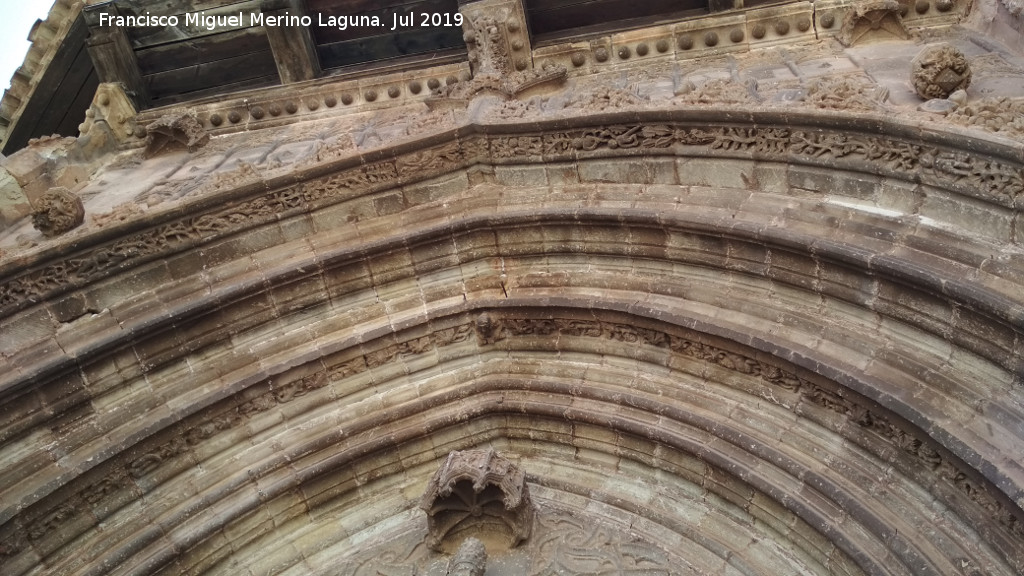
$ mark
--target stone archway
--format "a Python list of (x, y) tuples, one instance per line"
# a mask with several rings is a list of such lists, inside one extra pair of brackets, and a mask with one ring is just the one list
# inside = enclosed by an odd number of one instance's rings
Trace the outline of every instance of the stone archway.
[[(367, 561), (351, 555), (352, 546), (386, 530), (419, 530), (423, 518), (410, 514), (429, 476), (451, 450), (490, 446), (518, 459), (549, 518), (588, 518), (587, 509), (632, 524), (653, 557), (697, 573), (729, 570), (765, 572), (798, 565), (800, 573), (1011, 573), (1021, 567), (1019, 427), (1019, 309), (1011, 280), (985, 250), (1012, 241), (1015, 193), (1002, 176), (1016, 170), (1011, 151), (981, 141), (985, 156), (954, 152), (964, 175), (952, 179), (947, 137), (867, 136), (858, 122), (801, 129), (773, 127), (770, 113), (745, 119), (662, 112), (575, 118), (568, 130), (561, 123), (475, 126), (307, 174), (287, 174), (261, 188), (238, 187), (231, 202), (116, 229), (91, 245), (45, 256), (21, 278), (60, 266), (68, 280), (59, 286), (36, 284), (53, 315), (84, 301), (93, 312), (67, 319), (48, 347), (26, 346), (15, 354), (21, 371), (4, 376), (24, 446), (47, 446), (43, 462), (26, 452), (20, 465), (33, 472), (7, 490), (6, 562), (69, 573), (214, 572), (266, 567), (322, 573)], [(38, 308), (9, 282), (2, 301), (15, 326), (27, 326)], [(539, 531), (538, 546), (572, 534), (571, 522)], [(965, 207), (945, 221), (934, 207), (953, 198)], [(566, 569), (603, 559), (552, 556)], [(604, 540), (621, 543), (613, 520)]]

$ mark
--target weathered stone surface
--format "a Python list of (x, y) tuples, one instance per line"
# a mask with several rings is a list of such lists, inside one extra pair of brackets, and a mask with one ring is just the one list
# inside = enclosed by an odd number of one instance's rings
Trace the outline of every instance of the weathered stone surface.
[(145, 152), (146, 156), (154, 156), (166, 150), (172, 150), (176, 148), (184, 148), (191, 152), (209, 143), (209, 135), (203, 126), (193, 114), (170, 114), (160, 118), (146, 126), (147, 135)]

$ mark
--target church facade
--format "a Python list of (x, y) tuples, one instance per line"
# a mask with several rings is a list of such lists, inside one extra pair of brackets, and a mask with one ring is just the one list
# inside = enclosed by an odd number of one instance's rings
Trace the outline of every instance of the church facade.
[[(83, 30), (97, 82), (76, 136), (36, 138), (0, 162), (0, 574), (267, 574), (779, 574), (1008, 575), (1024, 573), (1024, 14), (1017, 0), (714, 2), (626, 19), (627, 3), (582, 2), (596, 23), (568, 27), (570, 3), (511, 0), (418, 3), (408, 15), (397, 3), (379, 14), (357, 2), (112, 2), (59, 2), (45, 26), (55, 31), (35, 77), (61, 62), (57, 50)], [(201, 26), (135, 28), (110, 25), (110, 14), (137, 15), (143, 10), (247, 16), (223, 35)], [(380, 17), (379, 32), (248, 24), (256, 11), (267, 16)], [(20, 138), (44, 89), (5, 96), (5, 144)], [(382, 38), (428, 50), (355, 63), (344, 60)], [(225, 57), (161, 71), (158, 57), (181, 59), (192, 50)]]

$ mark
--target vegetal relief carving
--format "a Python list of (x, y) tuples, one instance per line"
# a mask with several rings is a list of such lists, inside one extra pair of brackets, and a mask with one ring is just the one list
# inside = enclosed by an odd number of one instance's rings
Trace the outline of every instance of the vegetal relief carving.
[[(707, 146), (714, 151), (756, 153), (766, 158), (789, 161), (794, 153), (828, 165), (839, 159), (862, 163), (871, 170), (887, 170), (909, 180), (920, 180), (957, 189), (1009, 205), (1024, 192), (1024, 167), (967, 151), (925, 147), (913, 141), (836, 131), (810, 131), (742, 126), (701, 127), (669, 123), (644, 124), (640, 123), (569, 131), (552, 131), (525, 137), (491, 136), (491, 149), (473, 148), (474, 159), (485, 162), (488, 157), (535, 159), (538, 137), (542, 143), (542, 154), (550, 159), (571, 158), (591, 152), (621, 149), (669, 150), (687, 146)], [(457, 169), (467, 162), (465, 150), (455, 142), (401, 156), (402, 175), (393, 159), (346, 169), (339, 173), (264, 194), (229, 208), (160, 225), (4, 281), (0, 286), (0, 309), (8, 313), (33, 299), (47, 298), (51, 293), (97, 279), (124, 263), (202, 243), (225, 234), (234, 233), (316, 205), (336, 201), (370, 189), (394, 185), (404, 177), (416, 177), (417, 165), (437, 170)], [(1007, 126), (1015, 131), (1020, 119), (1012, 118), (1021, 105), (1008, 99), (995, 106), (981, 102), (953, 118), (958, 122), (982, 121), (987, 125), (1012, 117)]]
[(965, 126), (975, 127), (1010, 137), (1020, 139), (1024, 138), (1024, 99), (998, 98), (983, 98), (969, 103), (952, 112), (948, 117), (951, 122)]
[(817, 80), (808, 87), (805, 102), (810, 105), (820, 109), (854, 111), (877, 111), (883, 108), (882, 104), (888, 96), (888, 90), (877, 85), (869, 79), (862, 77), (840, 76), (842, 77), (829, 77)]
[(648, 105), (648, 100), (644, 98), (634, 91), (611, 87), (594, 87), (589, 90), (582, 90), (572, 95), (567, 103), (566, 108), (573, 110), (604, 111), (644, 106)]
[(541, 516), (540, 523), (543, 531), (528, 574), (532, 576), (546, 576), (554, 574), (612, 574), (624, 576), (668, 576), (673, 574), (673, 565), (665, 551), (640, 540), (624, 538), (622, 534), (598, 523), (588, 522), (569, 516)]
[(481, 2), (474, 2), (464, 9), (463, 27), (473, 78), (437, 87), (425, 102), (432, 108), (465, 105), (470, 100), (480, 95), (489, 94), (505, 100), (517, 98), (534, 90), (560, 86), (567, 78), (565, 66), (550, 64), (535, 68), (532, 59), (524, 12), (519, 2), (506, 0), (486, 0)]
[(504, 0), (487, 0), (472, 4), (463, 14), (464, 39), (467, 43), (469, 58), (474, 76), (508, 76), (515, 72), (524, 70), (532, 64), (527, 58), (526, 24), (520, 9), (515, 2)]
[[(572, 336), (607, 339), (661, 348), (667, 348), (678, 354), (718, 365), (722, 368), (760, 378), (807, 403), (845, 416), (860, 426), (876, 433), (904, 452), (916, 458), (920, 464), (943, 480), (958, 488), (960, 492), (987, 511), (996, 521), (1012, 533), (1024, 537), (1024, 524), (1019, 521), (1012, 511), (941, 453), (933, 443), (908, 431), (888, 417), (874, 411), (846, 395), (841, 388), (829, 389), (774, 365), (708, 344), (655, 330), (625, 324), (575, 319), (530, 319), (503, 318), (489, 320), (489, 332), (502, 334), (506, 337), (519, 336)], [(770, 400), (791, 410), (798, 410), (797, 405), (783, 403), (772, 396)]]
[(738, 82), (733, 79), (712, 79), (677, 96), (675, 100), (676, 104), (695, 104), (708, 105), (712, 104), (725, 105), (746, 105), (760, 102), (755, 96), (756, 92), (756, 84), (749, 84)]

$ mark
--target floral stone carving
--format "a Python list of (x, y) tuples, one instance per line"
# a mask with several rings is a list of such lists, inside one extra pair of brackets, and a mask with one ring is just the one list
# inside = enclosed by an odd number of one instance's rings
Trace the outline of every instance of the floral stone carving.
[(523, 472), (511, 461), (499, 455), (492, 449), (451, 452), (444, 463), (431, 479), (419, 505), (427, 513), (428, 527), (427, 543), (434, 550), (451, 552), (459, 542), (468, 536), (473, 536), (496, 547), (513, 548), (529, 537), (535, 513)]
[(912, 82), (917, 93), (924, 98), (946, 98), (957, 90), (966, 90), (970, 84), (972, 75), (968, 61), (964, 54), (949, 44), (937, 44), (925, 48), (912, 60)]
[(47, 237), (56, 237), (69, 231), (84, 223), (84, 208), (80, 198), (63, 187), (52, 188), (36, 202), (32, 217), (34, 227)]

